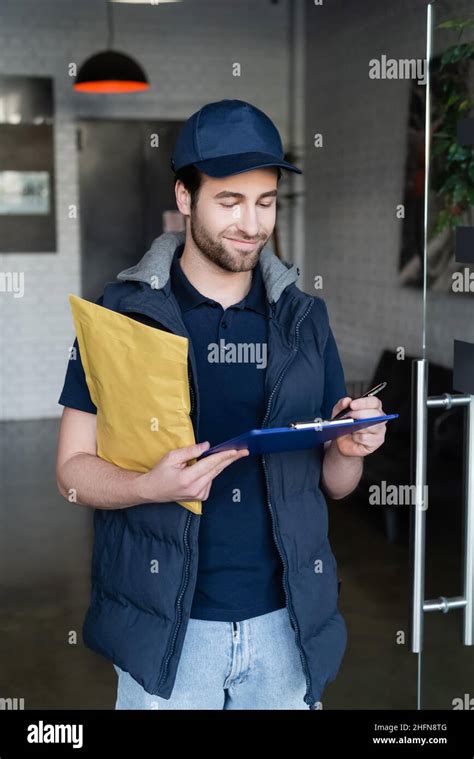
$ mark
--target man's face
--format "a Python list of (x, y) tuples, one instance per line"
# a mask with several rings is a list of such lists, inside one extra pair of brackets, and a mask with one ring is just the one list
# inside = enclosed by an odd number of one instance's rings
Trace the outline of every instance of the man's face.
[(260, 252), (271, 235), (275, 224), (276, 216), (277, 172), (276, 167), (262, 168), (222, 178), (215, 178), (204, 175), (200, 189), (196, 206), (190, 212), (190, 231), (193, 241), (203, 255), (225, 270), (233, 272), (247, 271), (253, 269), (259, 260)]

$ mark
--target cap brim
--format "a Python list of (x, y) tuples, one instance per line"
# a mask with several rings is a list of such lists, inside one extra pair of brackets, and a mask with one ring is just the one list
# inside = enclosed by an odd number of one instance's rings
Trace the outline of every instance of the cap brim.
[(270, 167), (279, 167), (296, 173), (303, 174), (302, 170), (290, 163), (265, 153), (246, 153), (234, 155), (221, 156), (217, 158), (208, 159), (194, 163), (198, 170), (212, 177), (224, 177), (230, 175), (242, 173), (254, 169)]

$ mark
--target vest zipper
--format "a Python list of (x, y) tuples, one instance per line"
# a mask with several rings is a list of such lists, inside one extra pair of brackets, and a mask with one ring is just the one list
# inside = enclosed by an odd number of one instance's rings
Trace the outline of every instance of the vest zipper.
[(191, 418), (193, 412), (194, 406), (194, 391), (192, 385), (192, 380), (191, 373), (189, 365), (188, 366), (188, 378), (190, 393), (190, 416)]
[[(309, 706), (313, 710), (316, 702), (309, 694), (312, 687), (312, 682), (305, 654), (301, 646), (301, 635), (292, 604), (288, 583), (288, 565), (285, 554), (282, 547), (276, 517), (273, 510), (270, 497), (270, 489), (268, 473), (264, 454), (262, 454), (262, 461), (264, 470), (267, 493), (267, 503), (270, 511), (272, 522), (273, 537), (282, 561), (284, 570), (283, 575), (283, 585), (288, 611), (296, 632), (296, 640), (299, 651), (306, 682), (306, 692), (304, 700)], [(314, 301), (311, 301), (307, 309), (297, 322), (296, 329), (296, 338), (294, 350), (292, 354), (283, 367), (269, 398), (265, 415), (262, 423), (262, 427), (266, 422), (270, 412), (271, 405), (274, 395), (278, 388), (290, 364), (294, 359), (298, 350), (299, 334), (299, 326), (311, 309)]]
[(169, 662), (174, 652), (174, 647), (178, 632), (182, 619), (181, 602), (185, 592), (188, 582), (189, 575), (190, 553), (188, 539), (188, 535), (191, 519), (193, 515), (190, 511), (186, 521), (184, 533), (184, 542), (186, 553), (186, 559), (184, 575), (182, 584), (176, 605), (177, 609), (177, 621), (168, 646), (168, 649), (163, 661), (160, 674), (157, 685), (158, 691), (163, 681), (167, 678)]

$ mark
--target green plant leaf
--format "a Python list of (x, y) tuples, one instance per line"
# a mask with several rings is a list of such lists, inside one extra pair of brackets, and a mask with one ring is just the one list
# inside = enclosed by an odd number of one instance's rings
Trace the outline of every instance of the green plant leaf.
[(453, 20), (450, 20), (439, 23), (436, 28), (442, 29), (455, 28), (459, 28), (459, 24), (460, 22)]
[(453, 143), (449, 148), (447, 158), (450, 161), (461, 161), (465, 160), (470, 157), (470, 152), (469, 148), (464, 147), (460, 146), (456, 143)]
[(454, 188), (453, 195), (453, 202), (457, 205), (462, 201), (467, 198), (468, 190), (467, 186), (463, 182), (459, 182)]
[(461, 43), (463, 44), (454, 45), (447, 48), (443, 54), (441, 59), (440, 68), (442, 68), (450, 63), (454, 63), (467, 58), (471, 57), (472, 53), (472, 48), (470, 44), (466, 43)]

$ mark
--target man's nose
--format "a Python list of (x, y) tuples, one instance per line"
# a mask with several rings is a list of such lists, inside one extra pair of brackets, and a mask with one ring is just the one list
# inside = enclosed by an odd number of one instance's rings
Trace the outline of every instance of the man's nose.
[(244, 208), (240, 207), (240, 214), (236, 221), (236, 227), (240, 232), (244, 233), (245, 237), (253, 240), (257, 239), (259, 232), (259, 224), (256, 209), (254, 208)]

